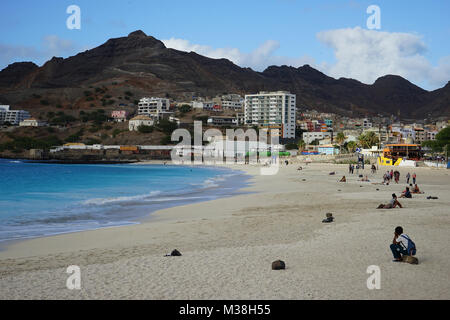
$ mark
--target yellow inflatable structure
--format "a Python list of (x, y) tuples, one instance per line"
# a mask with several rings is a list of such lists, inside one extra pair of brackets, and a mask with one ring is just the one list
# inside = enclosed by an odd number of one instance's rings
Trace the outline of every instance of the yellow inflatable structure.
[(377, 161), (378, 165), (387, 166), (399, 166), (403, 159), (402, 158), (398, 158), (394, 163), (393, 159), (388, 158), (381, 156), (379, 156)]

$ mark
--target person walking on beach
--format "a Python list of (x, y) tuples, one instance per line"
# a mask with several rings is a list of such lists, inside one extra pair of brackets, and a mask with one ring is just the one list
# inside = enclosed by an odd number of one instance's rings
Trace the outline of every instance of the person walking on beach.
[(413, 179), (413, 184), (416, 184), (416, 173), (413, 173), (412, 177)]
[(391, 170), (390, 173), (390, 180), (394, 179), (393, 178), (393, 170)]
[(415, 244), (408, 235), (403, 233), (403, 227), (399, 226), (395, 228), (394, 237), (390, 248), (394, 257), (394, 262), (400, 262), (404, 260), (402, 256), (414, 256), (417, 250), (416, 249)]
[(409, 184), (410, 176), (411, 178), (410, 172), (408, 172), (406, 176), (407, 182), (407, 184)]
[(351, 174), (352, 170), (352, 165), (350, 162), (349, 167), (349, 174)]
[(395, 182), (398, 184), (400, 177), (400, 172), (396, 170), (394, 173)]

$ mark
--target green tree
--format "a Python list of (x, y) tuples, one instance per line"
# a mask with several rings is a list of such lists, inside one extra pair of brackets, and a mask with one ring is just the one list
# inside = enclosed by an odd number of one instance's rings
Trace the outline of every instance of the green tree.
[(421, 146), (429, 147), (432, 151), (434, 153), (446, 152), (445, 153), (448, 158), (448, 152), (450, 148), (450, 127), (445, 127), (447, 128), (442, 129), (436, 136), (435, 140), (424, 141)]
[(374, 131), (370, 131), (365, 133), (364, 133), (359, 136), (358, 139), (360, 146), (367, 149), (370, 148), (375, 145), (378, 145), (379, 141), (378, 137), (377, 136)]
[(153, 126), (142, 125), (138, 127), (138, 131), (141, 133), (152, 133), (154, 128), (153, 127)]
[(349, 153), (354, 153), (357, 147), (357, 143), (354, 141), (349, 141), (347, 144), (347, 149)]
[(336, 137), (336, 141), (339, 145), (339, 149), (341, 153), (341, 148), (343, 143), (345, 142), (346, 138), (343, 132), (339, 132)]
[(171, 135), (173, 131), (177, 129), (178, 127), (176, 123), (171, 122), (166, 119), (161, 119), (157, 125), (157, 128), (161, 131), (168, 135)]
[(299, 140), (298, 144), (298, 148), (301, 153), (305, 148), (306, 144), (304, 140), (300, 139), (302, 140)]
[(178, 111), (182, 113), (187, 113), (191, 111), (192, 109), (192, 107), (188, 105), (182, 105), (182, 106), (178, 108)]

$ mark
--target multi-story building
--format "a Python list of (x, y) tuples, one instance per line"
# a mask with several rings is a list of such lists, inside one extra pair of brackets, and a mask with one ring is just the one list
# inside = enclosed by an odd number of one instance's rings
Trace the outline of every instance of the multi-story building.
[(192, 107), (195, 109), (200, 109), (205, 110), (212, 109), (215, 104), (214, 102), (210, 101), (192, 101)]
[(426, 134), (427, 140), (436, 140), (436, 136), (438, 133), (438, 131), (428, 131)]
[(367, 129), (372, 127), (372, 123), (368, 118), (364, 118), (362, 121), (362, 125), (363, 129)]
[(419, 144), (427, 140), (427, 136), (426, 131), (422, 128), (415, 127), (414, 129), (415, 133), (415, 137), (414, 142), (418, 144)]
[(0, 105), (0, 124), (9, 123), (12, 125), (18, 125), (23, 121), (31, 117), (28, 111), (22, 110), (10, 110), (10, 106), (8, 105)]
[(280, 136), (283, 138), (295, 138), (296, 110), (296, 95), (290, 93), (285, 91), (279, 91), (277, 92), (262, 92), (245, 96), (245, 123), (248, 125), (255, 125), (264, 128), (273, 128), (278, 127), (280, 130)]
[(149, 98), (145, 97), (141, 99), (140, 100), (138, 106), (138, 114), (141, 115), (156, 115), (162, 113), (171, 111), (170, 110), (170, 101), (169, 99), (153, 97)]
[(303, 135), (303, 140), (306, 144), (310, 144), (314, 141), (317, 140), (319, 141), (327, 138), (331, 138), (332, 133), (330, 132), (304, 132)]
[(240, 95), (236, 94), (226, 94), (228, 95), (223, 95), (219, 97), (214, 98), (213, 101), (216, 105), (220, 105), (222, 109), (226, 110), (227, 109), (231, 110), (238, 111), (243, 109), (244, 101), (244, 100)]

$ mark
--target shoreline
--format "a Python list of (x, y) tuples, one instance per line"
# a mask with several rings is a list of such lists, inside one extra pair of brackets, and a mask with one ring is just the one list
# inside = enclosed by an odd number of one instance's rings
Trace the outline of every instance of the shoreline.
[[(400, 168), (402, 184), (373, 185), (372, 182), (381, 182), (382, 169), (373, 176), (367, 167), (363, 174), (368, 174), (371, 183), (360, 182), (357, 175), (348, 175), (347, 165), (317, 164), (303, 165), (303, 170), (297, 171), (298, 162), (292, 161), (289, 166), (282, 166), (276, 176), (259, 176), (259, 166), (239, 166), (251, 176), (252, 185), (242, 190), (252, 193), (160, 210), (154, 213), (155, 220), (141, 224), (30, 240), (13, 245), (5, 252), (0, 252), (0, 298), (53, 299), (314, 299), (450, 299), (450, 276), (446, 268), (450, 260), (450, 251), (448, 247), (450, 219), (448, 214), (450, 183), (450, 172), (425, 168)], [(393, 264), (389, 247), (394, 229), (398, 225), (402, 225), (418, 246), (419, 265)], [(419, 187), (427, 193), (408, 199), (399, 199), (405, 209), (379, 210), (375, 209), (379, 203), (388, 201), (392, 192), (399, 194), (405, 185), (403, 180), (407, 171), (417, 171)], [(67, 275), (64, 269), (71, 265), (79, 265), (84, 275), (83, 289), (77, 293), (64, 288)], [(366, 268), (371, 265), (378, 265), (382, 271), (382, 290), (368, 290)], [(271, 262), (279, 259), (286, 261), (287, 269), (280, 272), (270, 270)], [(328, 211), (337, 219), (331, 224), (321, 223)], [(179, 249), (183, 257), (163, 257), (173, 249)], [(344, 173), (347, 177), (347, 183), (337, 182)], [(426, 200), (429, 195), (437, 196), (439, 200)], [(32, 284), (27, 284), (30, 277), (34, 279)]]
[[(127, 221), (110, 221), (110, 226), (89, 227), (78, 229), (63, 231), (55, 231), (54, 233), (38, 235), (34, 236), (32, 235), (19, 238), (0, 240), (0, 252), (7, 251), (9, 246), (18, 243), (35, 239), (45, 238), (89, 231), (94, 231), (104, 229), (117, 228), (136, 225), (144, 223), (151, 223), (154, 219), (153, 214), (161, 210), (198, 203), (224, 198), (229, 198), (241, 194), (245, 194), (239, 190), (246, 188), (249, 184), (250, 176), (243, 171), (224, 166), (209, 166), (179, 165), (167, 164), (167, 161), (154, 160), (136, 163), (119, 163), (122, 164), (133, 164), (143, 166), (172, 166), (188, 168), (199, 168), (228, 170), (217, 175), (206, 179), (204, 182), (219, 179), (221, 185), (215, 185), (211, 188), (215, 191), (216, 187), (220, 192), (213, 194), (207, 187), (199, 187), (193, 190), (198, 197), (190, 199), (177, 199), (164, 202), (164, 205), (159, 205), (156, 207), (147, 208), (145, 212), (133, 218), (128, 218)], [(231, 181), (230, 172), (234, 176), (239, 174), (239, 185), (231, 187)], [(174, 195), (168, 195), (175, 197), (182, 196), (186, 193), (177, 193)], [(33, 163), (44, 163), (40, 161), (33, 161)], [(224, 192), (225, 189), (231, 189), (230, 191)], [(53, 162), (50, 164), (62, 164)], [(118, 163), (106, 163), (109, 164), (120, 164)], [(85, 163), (89, 165), (94, 163)], [(78, 164), (86, 164), (84, 163), (75, 163)], [(70, 224), (66, 227), (70, 228)]]

